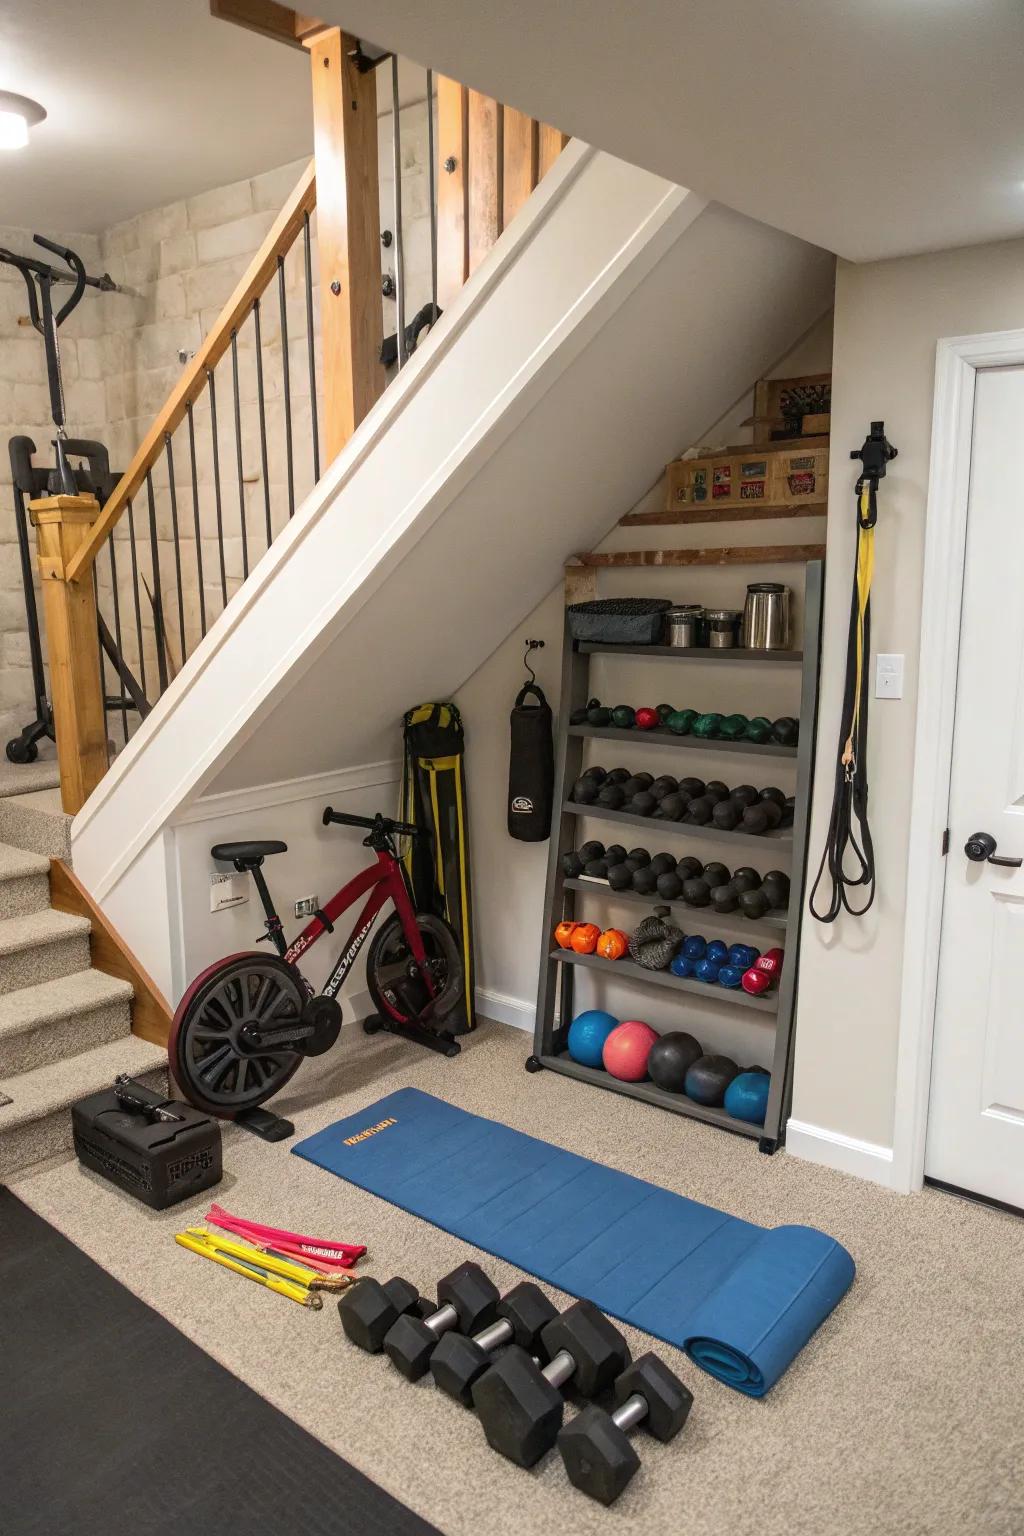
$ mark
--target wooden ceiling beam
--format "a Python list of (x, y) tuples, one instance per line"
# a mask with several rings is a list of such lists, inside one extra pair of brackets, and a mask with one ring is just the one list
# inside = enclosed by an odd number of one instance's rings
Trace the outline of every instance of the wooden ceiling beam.
[(275, 41), (298, 48), (308, 47), (311, 41), (324, 32), (330, 30), (330, 24), (272, 0), (209, 0), (211, 17), (237, 25)]

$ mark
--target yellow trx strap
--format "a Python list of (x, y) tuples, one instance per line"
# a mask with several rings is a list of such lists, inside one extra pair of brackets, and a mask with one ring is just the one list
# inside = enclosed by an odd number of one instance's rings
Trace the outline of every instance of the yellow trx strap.
[(848, 776), (852, 775), (856, 767), (854, 743), (858, 734), (864, 668), (868, 660), (865, 651), (865, 617), (870, 599), (874, 568), (874, 523), (869, 521), (871, 492), (866, 484), (860, 490), (856, 570), (857, 611), (856, 646), (856, 679), (854, 695), (854, 706), (850, 730), (844, 746), (842, 762)]

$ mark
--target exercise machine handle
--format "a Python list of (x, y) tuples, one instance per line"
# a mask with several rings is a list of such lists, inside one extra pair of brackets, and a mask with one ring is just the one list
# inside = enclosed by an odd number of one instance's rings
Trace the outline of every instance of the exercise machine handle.
[(74, 284), (71, 295), (56, 314), (55, 323), (59, 327), (78, 304), (83, 294), (86, 283), (85, 265), (75, 251), (60, 245), (36, 233), (33, 237), (35, 243), (61, 258), (74, 272)]

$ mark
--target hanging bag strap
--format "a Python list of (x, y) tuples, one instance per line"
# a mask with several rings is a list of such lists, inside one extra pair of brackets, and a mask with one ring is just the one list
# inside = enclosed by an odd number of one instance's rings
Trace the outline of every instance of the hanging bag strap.
[(521, 688), (514, 701), (514, 708), (519, 709), (526, 707), (525, 702), (527, 695), (533, 695), (537, 702), (528, 708), (535, 709), (543, 709), (548, 707), (546, 697), (541, 687), (537, 684), (528, 681)]

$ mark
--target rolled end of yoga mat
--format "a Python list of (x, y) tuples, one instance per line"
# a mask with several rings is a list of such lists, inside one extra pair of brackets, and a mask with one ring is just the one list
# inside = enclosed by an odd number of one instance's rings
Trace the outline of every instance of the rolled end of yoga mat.
[(748, 1395), (760, 1398), (771, 1388), (850, 1287), (856, 1268), (846, 1248), (820, 1231), (801, 1226), (783, 1226), (766, 1232), (752, 1244), (727, 1277), (687, 1320), (686, 1354), (700, 1367), (724, 1383)]

